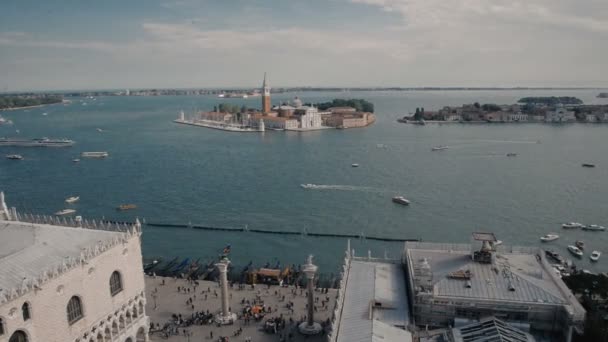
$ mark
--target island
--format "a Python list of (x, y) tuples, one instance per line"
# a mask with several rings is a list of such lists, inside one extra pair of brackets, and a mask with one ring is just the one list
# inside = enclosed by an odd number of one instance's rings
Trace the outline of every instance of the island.
[(0, 110), (8, 110), (26, 108), (33, 107), (37, 107), (50, 104), (60, 103), (64, 100), (61, 96), (43, 95), (35, 95), (31, 95), (23, 96), (24, 95), (16, 96), (0, 95)]
[(428, 111), (423, 108), (417, 108), (413, 115), (405, 116), (397, 120), (399, 122), (423, 125), (429, 122), (474, 123), (572, 123), (576, 122), (597, 123), (608, 123), (608, 105), (584, 105), (582, 100), (574, 97), (523, 97), (516, 104), (500, 105), (492, 103), (481, 104), (477, 102), (460, 106), (447, 106), (435, 111)]
[(271, 102), (271, 93), (265, 74), (261, 90), (261, 109), (248, 108), (245, 104), (241, 106), (228, 103), (224, 103), (214, 106), (212, 111), (194, 113), (187, 118), (183, 110), (174, 122), (184, 124), (236, 132), (263, 132), (267, 130), (288, 131), (311, 131), (335, 128), (340, 129), (363, 127), (370, 125), (375, 122), (374, 107), (372, 103), (362, 99), (337, 99), (327, 102), (314, 104), (310, 103), (305, 104), (297, 95), (292, 101), (280, 102), (273, 106)]

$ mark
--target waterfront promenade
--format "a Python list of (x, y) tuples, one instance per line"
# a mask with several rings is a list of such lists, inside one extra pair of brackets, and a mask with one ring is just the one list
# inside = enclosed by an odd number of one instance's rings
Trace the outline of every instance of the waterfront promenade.
[[(235, 324), (218, 327), (216, 324), (199, 324), (178, 328), (179, 334), (171, 336), (167, 339), (155, 332), (150, 333), (150, 341), (218, 341), (220, 336), (228, 336), (230, 342), (237, 341), (246, 341), (249, 337), (254, 342), (289, 341), (326, 341), (326, 334), (310, 337), (303, 336), (297, 330), (297, 323), (305, 319), (306, 311), (306, 290), (293, 287), (268, 286), (257, 283), (252, 290), (251, 285), (246, 285), (240, 290), (236, 284), (230, 290), (231, 296), (230, 303), (232, 311), (238, 314), (239, 318)], [(198, 285), (194, 291), (195, 283), (182, 279), (178, 279), (146, 276), (146, 312), (154, 326), (158, 323), (161, 327), (172, 319), (172, 314), (181, 315), (184, 320), (190, 319), (194, 313), (203, 311), (213, 313), (218, 312), (221, 306), (220, 301), (220, 290), (218, 283), (210, 281), (197, 281)], [(330, 318), (335, 306), (336, 289), (329, 289), (327, 293), (321, 293), (321, 290), (315, 291), (315, 305), (318, 309), (315, 313), (315, 322), (325, 322)], [(255, 299), (262, 302), (269, 312), (265, 313), (265, 317), (258, 321), (251, 319), (247, 324), (241, 314), (246, 306), (247, 301), (252, 304)], [(285, 328), (274, 333), (264, 331), (265, 322), (269, 319), (281, 317), (285, 320)], [(178, 292), (178, 287), (191, 290)], [(237, 336), (233, 336), (238, 329), (243, 331)], [(293, 303), (292, 309), (287, 308), (287, 303)], [(322, 305), (328, 297), (329, 301)], [(187, 303), (191, 298), (192, 304)]]

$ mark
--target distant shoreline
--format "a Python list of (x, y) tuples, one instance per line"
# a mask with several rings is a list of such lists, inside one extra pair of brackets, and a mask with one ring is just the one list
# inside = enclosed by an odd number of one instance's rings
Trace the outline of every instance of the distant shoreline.
[(61, 102), (44, 104), (30, 106), (16, 107), (6, 108), (0, 109), (0, 113), (2, 111), (11, 111), (24, 109), (39, 108), (41, 107), (54, 105), (64, 103), (68, 103), (65, 100)]

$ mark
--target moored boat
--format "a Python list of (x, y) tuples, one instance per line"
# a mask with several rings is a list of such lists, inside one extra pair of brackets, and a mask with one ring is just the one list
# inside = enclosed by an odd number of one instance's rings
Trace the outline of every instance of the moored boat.
[(79, 196), (73, 196), (68, 198), (64, 201), (67, 203), (73, 203), (78, 201), (79, 200)]
[(410, 201), (405, 198), (406, 197), (400, 196), (396, 196), (392, 198), (392, 201), (395, 203), (403, 205), (407, 205), (406, 206), (410, 204)]
[(590, 256), (590, 259), (593, 261), (598, 261), (601, 255), (601, 252), (597, 251), (593, 251)]
[(583, 256), (583, 252), (578, 247), (573, 245), (569, 245), (567, 248), (569, 252), (570, 252), (574, 255), (578, 257), (582, 257)]
[(584, 230), (599, 231), (603, 231), (606, 230), (606, 227), (599, 225), (594, 224), (590, 225), (587, 226), (581, 228)]
[(578, 240), (575, 242), (575, 246), (582, 250), (584, 249), (584, 242), (582, 240)]
[(76, 210), (72, 209), (65, 209), (63, 210), (62, 210), (55, 212), (55, 215), (59, 216), (72, 214), (76, 212)]
[(548, 242), (553, 241), (559, 239), (559, 235), (558, 235), (554, 233), (549, 233), (544, 236), (540, 237), (540, 240), (544, 242)]
[(575, 222), (568, 222), (570, 223), (566, 223), (562, 224), (562, 228), (567, 229), (573, 229), (582, 228), (586, 226), (581, 223)]
[(135, 209), (138, 207), (134, 204), (122, 204), (117, 207), (117, 210), (123, 211), (128, 210)]

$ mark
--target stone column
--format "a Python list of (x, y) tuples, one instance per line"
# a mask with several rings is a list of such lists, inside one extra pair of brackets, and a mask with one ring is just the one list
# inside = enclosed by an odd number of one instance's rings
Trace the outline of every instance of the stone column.
[(320, 333), (322, 329), (321, 324), (314, 322), (314, 278), (318, 268), (316, 265), (312, 264), (312, 255), (310, 255), (307, 264), (304, 264), (303, 271), (306, 276), (307, 280), (308, 294), (308, 307), (307, 322), (304, 322), (299, 325), (299, 329), (300, 333), (307, 335), (314, 335)]
[(221, 311), (217, 314), (216, 318), (216, 322), (220, 324), (230, 324), (236, 321), (236, 314), (230, 312), (229, 295), (228, 290), (227, 271), (230, 261), (225, 257), (215, 264), (219, 271), (220, 282), (221, 306)]

